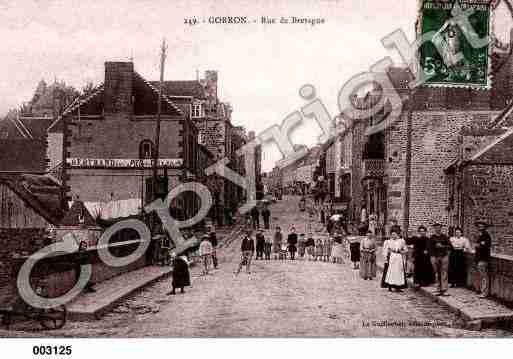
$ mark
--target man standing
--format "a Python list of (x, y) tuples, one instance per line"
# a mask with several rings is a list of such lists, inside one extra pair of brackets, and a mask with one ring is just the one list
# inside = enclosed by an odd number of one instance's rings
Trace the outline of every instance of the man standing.
[(259, 218), (260, 214), (258, 209), (255, 205), (251, 210), (250, 212), (252, 220), (252, 223), (253, 229), (258, 229), (259, 227)]
[(237, 275), (239, 274), (244, 264), (246, 267), (246, 271), (249, 275), (251, 273), (250, 270), (251, 261), (255, 248), (254, 242), (252, 238), (251, 239), (250, 234), (247, 234), (243, 239), (241, 245), (241, 250), (242, 254), (241, 257), (241, 261), (237, 270), (235, 273)]
[(260, 259), (262, 260), (265, 247), (265, 238), (262, 230), (258, 230), (257, 234), (256, 235), (256, 260)]
[(477, 221), (476, 225), (480, 233), (478, 239), (476, 247), (476, 259), (480, 276), (480, 286), (481, 298), (486, 298), (489, 294), (489, 278), (488, 273), (489, 265), (491, 254), (491, 237), (487, 230), (488, 226), (487, 222), (481, 221)]
[(439, 291), (436, 295), (439, 296), (449, 296), (447, 292), (448, 286), (448, 276), (449, 254), (451, 247), (450, 241), (446, 235), (441, 232), (442, 225), (439, 223), (433, 223), (434, 233), (430, 238), (428, 245), (428, 252), (430, 256), (431, 263), (435, 273), (436, 281)]
[(217, 237), (215, 232), (212, 227), (209, 227), (209, 232), (208, 237), (209, 235), (209, 240), (212, 246), (212, 257), (213, 265), (214, 269), (217, 269), (218, 263), (216, 248), (218, 244)]
[(265, 229), (269, 229), (270, 227), (270, 219), (271, 213), (268, 207), (268, 205), (264, 205), (266, 206), (262, 209), (261, 213), (264, 223), (264, 227)]
[(297, 235), (294, 227), (291, 228), (291, 232), (288, 236), (287, 242), (288, 244), (288, 250), (290, 254), (290, 259), (293, 260), (295, 259), (295, 254), (297, 250), (297, 248), (296, 246), (298, 241), (298, 237)]

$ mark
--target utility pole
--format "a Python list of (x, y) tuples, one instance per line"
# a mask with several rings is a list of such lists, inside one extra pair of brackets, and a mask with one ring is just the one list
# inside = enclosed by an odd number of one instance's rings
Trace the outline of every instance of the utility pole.
[(156, 188), (158, 173), (159, 146), (160, 138), (161, 117), (162, 105), (162, 98), (164, 75), (164, 70), (166, 55), (167, 46), (165, 40), (163, 38), (161, 49), (160, 74), (159, 92), (158, 96), (157, 113), (156, 123), (155, 140), (155, 147), (153, 153), (153, 174), (152, 199), (155, 200), (156, 198)]
[[(160, 78), (158, 98), (157, 109), (156, 126), (155, 131), (154, 146), (152, 156), (153, 161), (152, 166), (152, 175), (151, 196), (151, 201), (156, 200), (157, 196), (158, 167), (159, 151), (160, 135), (162, 104), (163, 81), (164, 79), (164, 67), (165, 63), (167, 46), (166, 45), (165, 39), (163, 39), (161, 47), (160, 70)], [(150, 218), (150, 230), (154, 233), (156, 229), (156, 220), (155, 216), (151, 215)]]

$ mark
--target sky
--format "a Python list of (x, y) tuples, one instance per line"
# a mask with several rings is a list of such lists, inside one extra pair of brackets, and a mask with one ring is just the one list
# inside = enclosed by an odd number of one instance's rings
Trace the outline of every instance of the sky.
[[(337, 101), (338, 92), (346, 81), (354, 75), (368, 70), (371, 65), (388, 55), (399, 64), (399, 56), (383, 47), (379, 40), (396, 29), (402, 29), (412, 40), (416, 15), (417, 0), (322, 0), (314, 1), (252, 0), (206, 0), (198, 1), (170, 0), (51, 1), (0, 0), (0, 36), (3, 45), (0, 49), (0, 116), (8, 110), (30, 99), (37, 84), (42, 78), (51, 83), (55, 78), (81, 89), (89, 80), (95, 83), (103, 82), (105, 61), (128, 60), (132, 58), (136, 70), (148, 80), (158, 80), (160, 43), (164, 37), (168, 44), (165, 80), (191, 80), (206, 70), (218, 70), (219, 97), (233, 105), (233, 123), (258, 132), (280, 122), (288, 115), (307, 104), (297, 93), (303, 84), (312, 84), (333, 117), (338, 112)], [(306, 124), (292, 134), (293, 142), (314, 146), (320, 131), (315, 124)], [(260, 24), (261, 16), (276, 18), (293, 16), (325, 19), (323, 24)], [(217, 16), (248, 16), (249, 24), (208, 24), (208, 18)], [(268, 171), (281, 156), (273, 145), (264, 147), (263, 168)], [(186, 25), (183, 21), (195, 17), (201, 21), (196, 25)]]

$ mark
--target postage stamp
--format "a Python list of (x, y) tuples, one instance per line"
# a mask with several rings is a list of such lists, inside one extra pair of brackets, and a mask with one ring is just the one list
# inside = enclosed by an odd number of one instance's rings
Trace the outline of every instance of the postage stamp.
[(421, 19), (420, 34), (425, 40), (420, 49), (420, 65), (425, 85), (431, 86), (462, 87), (489, 88), (491, 79), (490, 72), (491, 68), (489, 52), (490, 48), (488, 38), (490, 33), (491, 15), (491, 10), (490, 0), (423, 0), (421, 8)]

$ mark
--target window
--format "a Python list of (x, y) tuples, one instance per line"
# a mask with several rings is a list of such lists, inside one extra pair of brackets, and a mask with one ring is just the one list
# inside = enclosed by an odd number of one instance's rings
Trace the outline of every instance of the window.
[(192, 116), (193, 118), (197, 118), (202, 117), (202, 108), (201, 104), (193, 104), (192, 107)]
[(140, 159), (151, 159), (153, 156), (153, 145), (152, 141), (148, 140), (143, 140), (140, 144), (139, 151), (139, 155)]

